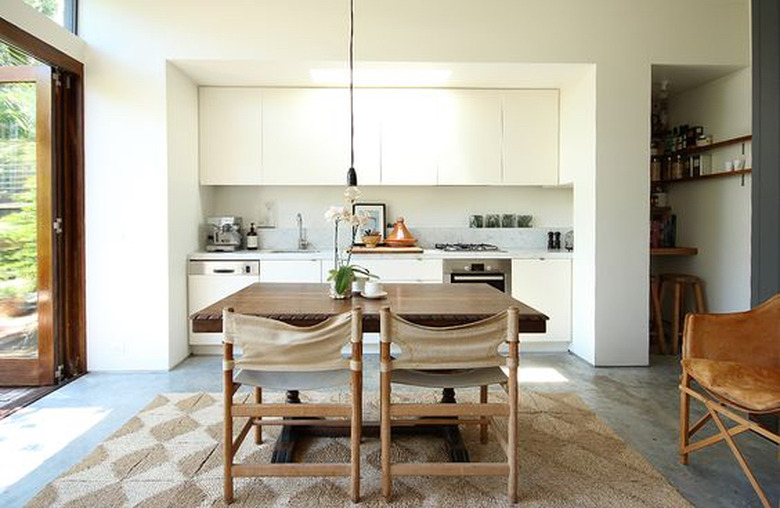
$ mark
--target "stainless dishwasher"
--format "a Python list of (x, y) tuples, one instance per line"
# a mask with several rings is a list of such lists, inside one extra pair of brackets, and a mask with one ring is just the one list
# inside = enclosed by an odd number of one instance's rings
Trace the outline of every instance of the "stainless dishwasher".
[[(188, 264), (188, 316), (260, 280), (259, 275), (260, 265), (258, 261), (222, 260), (190, 260)], [(222, 337), (220, 333), (196, 333), (192, 331), (192, 323), (190, 320), (189, 335), (189, 343), (196, 346), (211, 345), (220, 345)]]

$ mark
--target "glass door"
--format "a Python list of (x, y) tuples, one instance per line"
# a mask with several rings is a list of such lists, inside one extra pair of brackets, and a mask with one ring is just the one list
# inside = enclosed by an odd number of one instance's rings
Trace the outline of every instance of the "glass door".
[(52, 69), (0, 41), (0, 386), (32, 386), (53, 384), (55, 379), (54, 316), (53, 287), (53, 253), (54, 231), (52, 217)]

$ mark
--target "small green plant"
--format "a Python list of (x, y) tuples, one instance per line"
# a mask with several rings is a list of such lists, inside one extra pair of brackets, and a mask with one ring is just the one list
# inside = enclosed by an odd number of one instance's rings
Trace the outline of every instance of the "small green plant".
[(378, 278), (377, 276), (371, 273), (365, 268), (355, 265), (343, 265), (338, 268), (330, 270), (329, 273), (328, 281), (334, 283), (334, 289), (337, 294), (344, 294), (351, 289), (352, 283), (355, 279), (357, 274), (363, 275), (367, 278)]

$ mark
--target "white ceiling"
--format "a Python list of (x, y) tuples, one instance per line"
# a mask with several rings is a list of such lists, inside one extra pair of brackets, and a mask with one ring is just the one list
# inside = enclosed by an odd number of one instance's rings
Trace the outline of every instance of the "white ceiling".
[[(425, 87), (480, 88), (560, 88), (579, 79), (592, 64), (449, 63), (399, 62), (356, 62), (356, 85), (361, 86), (361, 77), (373, 77), (362, 85), (368, 87)], [(172, 60), (171, 62), (192, 78), (197, 84), (205, 86), (346, 86), (347, 62), (295, 62)], [(312, 79), (311, 70), (326, 70), (335, 77), (329, 82)], [(388, 76), (388, 81), (384, 83), (377, 81), (377, 76)]]
[(668, 91), (671, 96), (699, 86), (735, 72), (743, 68), (742, 66), (724, 65), (652, 65), (652, 85), (654, 94), (660, 90), (661, 84), (664, 80), (668, 80), (669, 84)]

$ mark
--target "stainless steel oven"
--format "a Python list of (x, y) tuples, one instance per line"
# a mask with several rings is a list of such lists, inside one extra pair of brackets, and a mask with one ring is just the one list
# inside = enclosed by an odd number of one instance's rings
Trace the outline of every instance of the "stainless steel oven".
[(507, 293), (511, 293), (511, 259), (478, 259), (471, 258), (467, 259), (444, 259), (443, 266), (443, 283), (466, 284), (484, 283)]

